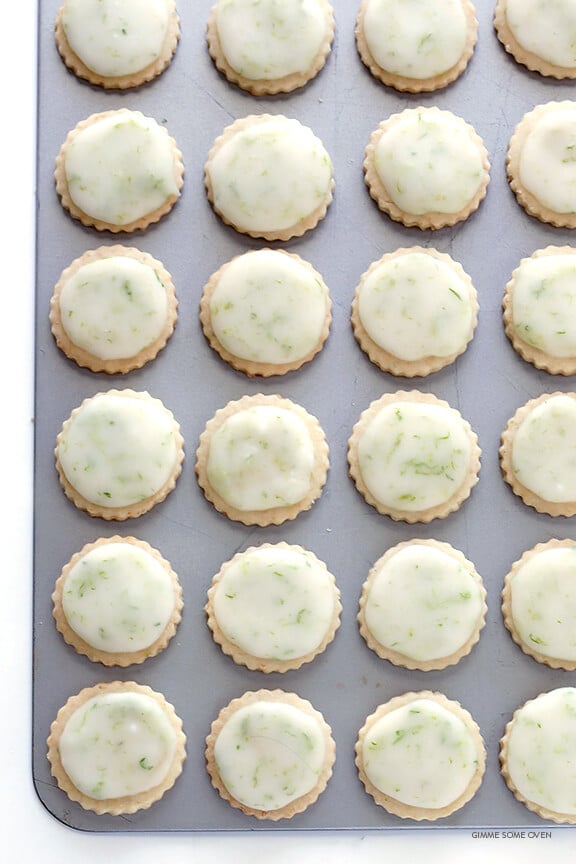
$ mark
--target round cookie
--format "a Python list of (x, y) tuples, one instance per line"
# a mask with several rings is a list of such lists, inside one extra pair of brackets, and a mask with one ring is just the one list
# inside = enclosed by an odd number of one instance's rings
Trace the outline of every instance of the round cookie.
[(282, 250), (261, 249), (247, 252), (237, 256), (213, 273), (203, 291), (200, 306), (200, 319), (205, 336), (223, 360), (249, 376), (281, 375), (299, 368), (319, 352), (328, 336), (331, 319), (331, 302), (328, 289), (319, 273), (299, 256)]
[(524, 502), (538, 511), (553, 516), (576, 516), (576, 450), (572, 432), (576, 423), (576, 393), (553, 392), (531, 400), (520, 407), (509, 421), (501, 437), (500, 457), (501, 469), (505, 480)]
[(255, 394), (230, 402), (209, 420), (200, 438), (197, 454), (196, 469), (199, 484), (207, 498), (219, 512), (246, 525), (278, 525), (309, 509), (319, 496), (326, 481), (329, 464), (329, 451), (324, 432), (316, 418), (295, 402), (276, 395)]
[(171, 276), (161, 262), (135, 248), (120, 246), (103, 247), (85, 253), (70, 264), (62, 273), (55, 287), (50, 306), (51, 329), (59, 348), (79, 365), (92, 371), (113, 374), (124, 374), (154, 359), (173, 333), (177, 317), (177, 300)]
[(369, 504), (383, 514), (408, 523), (428, 522), (435, 518), (443, 518), (459, 508), (477, 482), (481, 455), (476, 435), (457, 410), (433, 395), (414, 391), (397, 391), (372, 402), (362, 414), (353, 428), (348, 447), (348, 458), (350, 474), (358, 490)]
[(502, 611), (505, 625), (514, 640), (524, 652), (539, 662), (551, 667), (572, 671), (576, 670), (576, 543), (570, 539), (562, 540), (552, 539), (528, 550), (513, 564), (505, 579), (502, 595)]
[(57, 437), (55, 453), (58, 476), (65, 494), (78, 508), (103, 519), (120, 521), (142, 515), (164, 500), (173, 489), (180, 474), (184, 457), (183, 440), (179, 426), (172, 413), (162, 403), (147, 392), (127, 389), (102, 392), (84, 400), (64, 423)]
[(503, 301), (503, 317), (506, 333), (516, 351), (523, 359), (552, 374), (572, 375), (576, 373), (576, 325), (573, 320), (573, 312), (576, 302), (576, 249), (568, 246), (563, 247), (549, 246), (534, 252), (529, 258), (523, 258), (507, 285)]
[(310, 128), (293, 119), (280, 115), (261, 114), (240, 118), (224, 129), (210, 149), (205, 167), (205, 182), (208, 199), (221, 219), (240, 233), (267, 240), (288, 240), (314, 228), (324, 217), (332, 200), (334, 184), (332, 162), (323, 144)]
[(576, 58), (573, 35), (576, 28), (576, 8), (572, 0), (556, 0), (543, 3), (539, 0), (498, 0), (495, 10), (494, 25), (498, 38), (507, 52), (511, 54), (517, 62), (542, 75), (562, 79), (576, 78)]
[(59, 786), (71, 800), (98, 814), (122, 815), (148, 808), (162, 797), (174, 784), (181, 773), (186, 754), (185, 749), (186, 740), (181, 721), (163, 695), (137, 683), (116, 681), (88, 687), (69, 699), (59, 711), (51, 726), (47, 744), (51, 771)]
[(290, 92), (302, 87), (318, 74), (325, 64), (334, 38), (334, 12), (328, 0), (309, 0), (305, 4), (298, 0), (262, 0), (257, 5), (251, 0), (216, 0), (208, 18), (207, 39), (209, 52), (217, 67), (230, 82), (256, 96)]
[(94, 114), (81, 121), (68, 133), (56, 159), (55, 179), (57, 192), (63, 206), (74, 219), (99, 231), (105, 230), (115, 233), (141, 230), (158, 221), (170, 211), (178, 200), (183, 183), (184, 168), (181, 153), (174, 140), (156, 120), (134, 110), (122, 108)]
[(175, 633), (181, 618), (182, 592), (177, 576), (164, 558), (146, 542), (132, 537), (112, 536), (86, 545), (70, 559), (57, 579), (53, 596), (53, 613), (57, 628), (65, 640), (79, 653), (106, 666), (127, 666), (140, 663), (164, 650)]
[(125, 89), (142, 85), (160, 75), (170, 63), (177, 46), (180, 35), (179, 20), (174, 0), (92, 0), (64, 0), (57, 14), (55, 29), (56, 46), (67, 67), (76, 75), (92, 84), (108, 89)]
[(422, 691), (405, 693), (379, 706), (366, 720), (359, 733), (356, 745), (356, 762), (361, 782), (377, 804), (390, 813), (403, 818), (432, 821), (445, 817), (462, 808), (474, 796), (481, 784), (485, 770), (486, 751), (478, 726), (468, 711), (458, 703), (437, 692)]
[(361, 58), (372, 74), (383, 83), (398, 90), (415, 93), (438, 90), (448, 85), (463, 73), (472, 56), (478, 35), (478, 23), (472, 3), (468, 0), (442, 0), (433, 4), (409, 0), (362, 0), (356, 23), (356, 43)]
[(380, 657), (405, 668), (425, 671), (443, 669), (458, 662), (473, 649), (485, 624), (486, 606), (486, 590), (473, 564), (449, 544), (433, 540), (412, 540), (402, 542), (391, 548), (373, 565), (362, 588), (358, 618), (361, 634), (369, 646)]
[(485, 196), (488, 187), (490, 166), (487, 151), (481, 138), (470, 124), (448, 110), (421, 106), (406, 109), (383, 120), (369, 138), (364, 164), (365, 181), (371, 195), (380, 209), (392, 219), (405, 225), (434, 230), (465, 220), (476, 210)]
[(500, 743), (500, 755), (501, 771), (508, 788), (529, 810), (542, 818), (558, 823), (576, 824), (576, 780), (574, 769), (576, 758), (576, 688), (568, 686), (542, 693), (534, 699), (528, 701), (515, 711), (506, 728)]
[(282, 542), (247, 548), (225, 563), (212, 580), (205, 609), (209, 626), (215, 640), (235, 662), (265, 673), (297, 669), (323, 652), (333, 639), (340, 623), (341, 602), (334, 578), (323, 563), (311, 551)]
[(372, 362), (384, 371), (405, 377), (424, 376), (436, 371), (451, 363), (464, 352), (474, 333), (478, 315), (477, 294), (470, 278), (459, 264), (448, 255), (434, 249), (415, 246), (386, 254), (371, 265), (361, 278), (353, 299), (351, 319), (355, 337)]
[(576, 101), (565, 100), (541, 104), (525, 114), (515, 128), (510, 140), (506, 158), (507, 172), (510, 185), (519, 203), (529, 215), (557, 227), (576, 228), (576, 146), (574, 142), (576, 134)]
[(257, 819), (273, 821), (291, 818), (313, 804), (324, 790), (331, 776), (335, 757), (335, 746), (330, 727), (321, 714), (308, 702), (295, 694), (279, 690), (260, 690), (246, 693), (228, 704), (213, 722), (206, 743), (206, 763), (211, 782), (220, 795), (228, 804)]

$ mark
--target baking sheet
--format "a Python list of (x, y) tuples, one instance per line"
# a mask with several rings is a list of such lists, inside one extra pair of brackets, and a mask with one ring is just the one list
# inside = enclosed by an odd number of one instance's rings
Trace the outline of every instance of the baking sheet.
[[(506, 182), (504, 158), (511, 131), (524, 113), (540, 102), (571, 97), (575, 84), (542, 79), (509, 59), (492, 30), (493, 2), (476, 0), (480, 39), (466, 74), (448, 88), (430, 95), (404, 96), (376, 82), (360, 62), (354, 44), (355, 1), (333, 0), (337, 37), (324, 71), (304, 89), (287, 96), (255, 99), (221, 78), (206, 52), (205, 25), (212, 0), (179, 3), (182, 37), (173, 63), (159, 79), (136, 91), (107, 92), (83, 83), (66, 70), (54, 46), (53, 27), (59, 0), (39, 3), (39, 74), (35, 446), (33, 776), (39, 797), (49, 811), (65, 824), (87, 831), (295, 830), (302, 829), (387, 829), (431, 827), (390, 816), (365, 793), (354, 767), (354, 743), (365, 718), (380, 703), (407, 690), (438, 689), (470, 710), (480, 726), (488, 751), (486, 774), (479, 792), (462, 810), (435, 824), (442, 827), (550, 826), (514, 799), (498, 772), (498, 741), (514, 709), (540, 692), (575, 682), (575, 674), (552, 670), (523, 655), (502, 625), (499, 591), (511, 563), (537, 542), (573, 536), (575, 521), (539, 515), (514, 496), (501, 478), (498, 461), (499, 436), (509, 417), (526, 401), (545, 392), (574, 389), (574, 380), (539, 372), (514, 354), (500, 322), (504, 285), (521, 258), (544, 246), (571, 244), (573, 233), (536, 222), (518, 206)], [(324, 276), (333, 300), (333, 324), (323, 352), (298, 372), (266, 380), (249, 379), (224, 364), (208, 346), (198, 321), (201, 290), (211, 273), (236, 254), (265, 245), (224, 226), (205, 199), (203, 165), (214, 138), (238, 116), (269, 112), (295, 117), (319, 134), (334, 162), (336, 195), (324, 221), (313, 231), (282, 246), (309, 260)], [(133, 680), (163, 692), (183, 719), (189, 754), (177, 785), (149, 810), (123, 817), (97, 816), (70, 802), (51, 777), (44, 744), (53, 718), (70, 695), (101, 681)], [(277, 393), (300, 403), (320, 419), (331, 449), (331, 470), (322, 496), (309, 512), (277, 528), (248, 528), (221, 515), (204, 499), (194, 475), (195, 450), (206, 421), (231, 399), (258, 392)], [(212, 640), (203, 611), (208, 586), (223, 561), (251, 545), (282, 540), (302, 545), (324, 560), (335, 576), (342, 595), (342, 623), (335, 640), (320, 658), (296, 671), (266, 676), (235, 665)], [(458, 512), (428, 525), (396, 524), (364, 503), (347, 474), (346, 447), (353, 423), (373, 399), (398, 389), (419, 389), (450, 401), (475, 428), (483, 451), (480, 481)], [(474, 562), (487, 587), (489, 612), (479, 644), (457, 666), (438, 672), (405, 671), (379, 659), (360, 638), (356, 618), (361, 586), (372, 563), (391, 545), (413, 537), (449, 541)], [(78, 510), (64, 497), (54, 468), (53, 448), (62, 423), (84, 398), (113, 387), (145, 389), (165, 402), (179, 420), (186, 444), (184, 470), (172, 495), (147, 515), (124, 523), (105, 523)], [(261, 687), (290, 689), (313, 703), (331, 724), (338, 751), (333, 777), (315, 805), (286, 823), (264, 823), (230, 808), (212, 788), (204, 766), (204, 744), (212, 719), (231, 698)], [(86, 543), (117, 533), (135, 535), (157, 547), (178, 572), (186, 601), (182, 622), (168, 649), (141, 666), (109, 670), (76, 654), (55, 630), (50, 596), (61, 567)], [(80, 369), (57, 350), (47, 322), (50, 296), (62, 269), (86, 250), (119, 242), (134, 245), (160, 259), (172, 274), (179, 300), (179, 322), (167, 348), (149, 365), (126, 376), (109, 376)], [(378, 370), (356, 344), (349, 321), (351, 299), (361, 274), (385, 252), (419, 243), (451, 254), (473, 278), (481, 307), (474, 341), (454, 365), (423, 379), (397, 379)], [(90, 113), (121, 107), (138, 109), (164, 123), (182, 150), (186, 169), (183, 195), (171, 214), (142, 235), (100, 234), (73, 221), (60, 206), (53, 183), (54, 159), (68, 131)], [(362, 164), (369, 135), (388, 114), (420, 104), (449, 109), (473, 123), (489, 150), (492, 167), (488, 196), (469, 221), (433, 233), (402, 227), (377, 210), (363, 183)]]

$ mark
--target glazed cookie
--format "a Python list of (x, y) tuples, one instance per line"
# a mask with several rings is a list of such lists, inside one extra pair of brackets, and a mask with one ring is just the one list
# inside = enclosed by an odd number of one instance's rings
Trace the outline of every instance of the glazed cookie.
[(334, 578), (325, 565), (311, 552), (301, 547), (282, 543), (247, 548), (225, 563), (213, 579), (206, 606), (208, 624), (215, 640), (235, 662), (262, 672), (283, 672), (298, 668), (322, 653), (333, 639), (340, 622), (341, 602)]
[(317, 419), (298, 404), (277, 395), (256, 394), (233, 401), (217, 411), (201, 435), (197, 453), (196, 470), (199, 484), (207, 498), (219, 512), (246, 525), (278, 525), (309, 509), (320, 495), (327, 478), (329, 454), (325, 435)]
[(474, 566), (462, 553), (448, 544), (433, 540), (413, 540), (400, 543), (389, 549), (372, 567), (362, 589), (358, 619), (361, 634), (369, 646), (380, 657), (405, 668), (425, 671), (442, 669), (455, 664), (469, 653), (478, 640), (485, 623), (486, 607), (486, 593), (483, 583)]
[(550, 0), (544, 4), (539, 0), (498, 0), (495, 11), (494, 24), (498, 38), (505, 48), (517, 62), (542, 75), (562, 79), (576, 77), (576, 55), (573, 35), (576, 28), (576, 9), (573, 0)]
[(299, 368), (319, 352), (328, 336), (331, 319), (331, 302), (328, 290), (321, 276), (312, 266), (297, 255), (279, 250), (261, 249), (247, 252), (232, 259), (211, 276), (204, 289), (200, 305), (200, 320), (207, 339), (223, 360), (249, 376), (281, 375)]
[(507, 285), (503, 302), (503, 317), (506, 333), (514, 348), (523, 359), (552, 374), (572, 375), (576, 373), (576, 324), (573, 313), (576, 303), (576, 249), (568, 246), (561, 247), (551, 246), (535, 251), (531, 257), (522, 259)]
[(468, 711), (457, 702), (448, 699), (441, 693), (422, 691), (405, 693), (380, 706), (367, 719), (359, 734), (356, 745), (356, 763), (361, 781), (376, 803), (390, 813), (403, 818), (432, 821), (448, 816), (468, 803), (480, 787), (485, 769), (486, 751), (478, 726)]
[(477, 323), (478, 309), (477, 294), (470, 278), (459, 264), (448, 255), (431, 248), (413, 247), (386, 254), (363, 274), (354, 294), (351, 320), (355, 336), (360, 346), (375, 364), (384, 371), (405, 377), (424, 376), (436, 371), (451, 363), (464, 352), (473, 335)]
[(408, 226), (414, 226), (424, 229), (438, 229), (467, 219), (478, 207), (486, 195), (490, 167), (487, 151), (482, 140), (471, 125), (451, 112), (432, 106), (405, 109), (381, 122), (370, 138), (364, 163), (365, 181), (371, 195), (380, 209), (392, 219)]
[(124, 89), (141, 85), (160, 75), (170, 63), (177, 46), (180, 34), (179, 21), (174, 0), (73, 0), (64, 0), (56, 18), (55, 33), (57, 48), (65, 63), (78, 77), (108, 89)]
[(472, 56), (479, 29), (474, 7), (469, 0), (441, 0), (431, 5), (415, 0), (362, 0), (356, 23), (356, 42), (361, 59), (375, 77), (395, 89), (414, 93), (437, 90), (448, 85), (463, 73)]
[(500, 755), (501, 771), (507, 785), (517, 799), (538, 816), (559, 823), (576, 824), (576, 778), (574, 770), (576, 759), (576, 687), (562, 687), (542, 694), (527, 702), (515, 711), (500, 742)]
[(141, 230), (158, 221), (172, 209), (179, 197), (183, 181), (184, 168), (181, 154), (174, 140), (158, 122), (138, 111), (123, 108), (90, 115), (69, 132), (57, 156), (55, 173), (56, 189), (63, 206), (73, 218), (100, 231), (106, 230), (115, 233)]
[(62, 273), (55, 287), (50, 306), (50, 320), (52, 332), (60, 349), (80, 366), (88, 368), (92, 371), (113, 374), (129, 372), (154, 359), (173, 333), (177, 317), (177, 300), (172, 279), (160, 261), (134, 248), (119, 246), (103, 247), (85, 253), (70, 264)]
[(313, 804), (324, 790), (331, 776), (335, 757), (335, 746), (330, 727), (321, 714), (307, 701), (294, 694), (278, 690), (258, 690), (233, 700), (219, 713), (206, 740), (206, 755), (207, 769), (214, 787), (228, 804), (257, 819), (274, 821), (291, 818)]
[(72, 800), (100, 815), (108, 813), (114, 815), (128, 814), (148, 808), (162, 797), (174, 784), (181, 773), (186, 754), (185, 749), (186, 740), (181, 721), (163, 695), (137, 683), (116, 681), (88, 687), (69, 699), (59, 711), (51, 727), (48, 739), (48, 760), (59, 787)]
[(576, 454), (573, 430), (576, 426), (576, 393), (555, 392), (530, 400), (518, 410), (509, 421), (502, 435), (500, 451), (501, 468), (505, 480), (524, 502), (538, 511), (553, 516), (576, 516)]
[(443, 518), (458, 508), (469, 495), (478, 478), (481, 454), (476, 435), (457, 410), (433, 395), (414, 391), (396, 391), (374, 401), (361, 415), (353, 429), (348, 448), (350, 475), (366, 501), (381, 513), (409, 523), (428, 522), (435, 518)]
[(221, 219), (240, 233), (267, 240), (288, 240), (313, 228), (323, 219), (332, 200), (334, 184), (332, 162), (320, 139), (306, 125), (282, 115), (262, 114), (245, 117), (235, 121), (217, 138), (209, 153), (205, 168), (205, 182), (208, 199)]
[(79, 653), (107, 666), (126, 666), (140, 663), (162, 651), (172, 638), (181, 619), (182, 593), (178, 578), (167, 561), (146, 542), (132, 537), (113, 536), (85, 545), (65, 566), (56, 583), (53, 595), (53, 613), (57, 628), (67, 642)]
[(57, 437), (55, 455), (58, 475), (65, 494), (78, 508), (106, 520), (123, 520), (144, 514), (166, 498), (173, 489), (182, 467), (184, 452), (180, 428), (173, 415), (161, 402), (145, 391), (139, 392), (127, 389), (103, 392), (86, 399), (70, 414)]
[(217, 0), (210, 13), (207, 29), (207, 39), (209, 52), (217, 67), (229, 81), (256, 96), (290, 92), (303, 86), (318, 74), (323, 67), (330, 51), (334, 35), (334, 12), (328, 0), (265, 0), (256, 4), (251, 0)]
[(575, 228), (576, 222), (576, 101), (565, 100), (560, 102), (550, 102), (539, 105), (524, 115), (516, 127), (510, 140), (506, 159), (508, 179), (519, 204), (532, 216), (543, 222), (559, 227)]
[(564, 540), (552, 539), (525, 552), (520, 559), (513, 564), (505, 579), (502, 597), (502, 609), (505, 625), (515, 641), (527, 655), (551, 667), (572, 671), (576, 670), (576, 552), (576, 542), (570, 539)]

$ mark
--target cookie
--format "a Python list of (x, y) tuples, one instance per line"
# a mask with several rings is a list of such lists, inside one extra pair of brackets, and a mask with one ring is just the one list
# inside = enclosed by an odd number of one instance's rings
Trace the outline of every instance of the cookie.
[(576, 27), (576, 10), (571, 0), (557, 0), (553, 3), (542, 4), (539, 0), (498, 0), (495, 10), (494, 25), (498, 38), (508, 53), (520, 64), (542, 75), (559, 79), (571, 79), (576, 77), (576, 56), (573, 43), (573, 34)]

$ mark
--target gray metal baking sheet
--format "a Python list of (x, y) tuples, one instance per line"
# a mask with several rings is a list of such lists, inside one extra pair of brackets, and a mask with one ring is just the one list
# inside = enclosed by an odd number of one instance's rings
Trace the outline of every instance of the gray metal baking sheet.
[[(501, 478), (498, 460), (499, 436), (508, 419), (523, 402), (546, 392), (574, 389), (575, 380), (538, 371), (515, 355), (504, 334), (500, 307), (505, 284), (521, 258), (548, 244), (571, 244), (574, 233), (537, 223), (518, 206), (505, 179), (505, 154), (511, 131), (524, 113), (540, 102), (571, 97), (576, 84), (544, 79), (513, 62), (498, 42), (492, 28), (493, 0), (476, 0), (480, 37), (467, 72), (447, 89), (425, 96), (402, 95), (376, 82), (359, 60), (353, 39), (357, 2), (334, 0), (337, 36), (325, 69), (306, 88), (287, 96), (255, 99), (222, 79), (210, 59), (205, 45), (205, 26), (212, 0), (179, 1), (182, 37), (173, 63), (159, 79), (136, 91), (107, 92), (83, 83), (66, 70), (54, 46), (53, 27), (59, 0), (42, 0), (39, 11), (39, 75), (35, 447), (33, 773), (39, 797), (50, 812), (65, 824), (87, 831), (291, 830), (306, 829), (416, 829), (430, 824), (397, 819), (375, 805), (357, 778), (353, 751), (358, 729), (378, 704), (406, 690), (434, 689), (462, 702), (479, 723), (488, 751), (486, 774), (477, 796), (456, 814), (435, 824), (442, 827), (550, 826), (515, 800), (498, 773), (498, 741), (514, 709), (539, 692), (576, 682), (576, 674), (552, 670), (523, 655), (503, 626), (499, 605), (503, 579), (512, 562), (537, 542), (574, 536), (575, 522), (538, 514), (514, 496)], [(223, 225), (205, 199), (203, 165), (214, 138), (235, 118), (265, 111), (297, 118), (320, 135), (334, 162), (336, 195), (324, 221), (314, 230), (283, 246), (307, 259), (323, 274), (333, 299), (333, 325), (324, 351), (298, 372), (266, 380), (249, 379), (224, 364), (209, 347), (199, 326), (198, 306), (202, 288), (212, 272), (234, 255), (263, 245)], [(123, 817), (97, 816), (69, 801), (50, 776), (45, 744), (51, 721), (70, 695), (98, 682), (120, 679), (142, 682), (164, 693), (183, 719), (189, 754), (177, 785), (149, 810)], [(194, 475), (195, 450), (206, 421), (229, 400), (257, 392), (276, 393), (296, 400), (320, 419), (331, 449), (331, 470), (322, 496), (310, 511), (277, 528), (247, 528), (222, 516), (204, 499)], [(235, 665), (212, 640), (203, 613), (206, 591), (223, 561), (250, 545), (283, 540), (305, 546), (326, 562), (342, 591), (342, 626), (324, 654), (298, 671), (266, 676)], [(479, 483), (457, 513), (427, 525), (396, 524), (364, 503), (347, 474), (346, 447), (353, 424), (370, 401), (396, 389), (421, 389), (451, 402), (475, 428), (483, 451)], [(355, 624), (360, 590), (370, 566), (390, 545), (414, 537), (449, 541), (474, 562), (487, 587), (489, 611), (479, 644), (456, 666), (440, 672), (405, 671), (381, 660), (364, 644)], [(164, 401), (180, 422), (186, 445), (185, 467), (174, 492), (147, 515), (125, 523), (107, 523), (77, 510), (62, 494), (53, 462), (54, 441), (64, 419), (86, 397), (115, 386), (147, 390)], [(213, 718), (231, 698), (260, 687), (283, 687), (311, 700), (331, 724), (338, 751), (333, 778), (315, 805), (286, 823), (262, 823), (229, 807), (212, 788), (204, 766), (204, 742)], [(142, 665), (121, 670), (107, 669), (76, 654), (57, 633), (51, 614), (51, 592), (62, 567), (85, 543), (117, 533), (132, 534), (154, 544), (173, 565), (183, 585), (185, 608), (180, 628), (167, 650)], [(86, 250), (119, 242), (134, 245), (160, 259), (172, 274), (179, 299), (179, 319), (173, 338), (155, 361), (126, 376), (107, 376), (80, 369), (57, 349), (47, 322), (50, 296), (62, 269)], [(480, 300), (479, 322), (473, 342), (455, 364), (424, 379), (396, 379), (371, 364), (354, 340), (349, 319), (353, 291), (362, 273), (385, 252), (419, 243), (451, 254), (472, 277)], [(54, 159), (68, 131), (90, 113), (120, 107), (136, 108), (164, 123), (182, 150), (186, 169), (183, 195), (171, 214), (145, 233), (114, 236), (84, 228), (61, 209), (53, 183)], [(487, 198), (468, 221), (433, 233), (403, 228), (378, 211), (363, 184), (362, 162), (369, 135), (388, 114), (420, 104), (450, 109), (474, 124), (489, 150), (492, 169)]]

